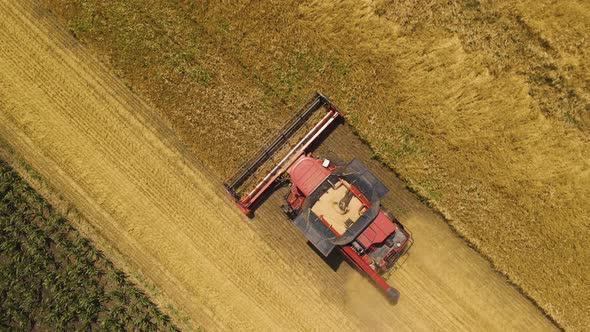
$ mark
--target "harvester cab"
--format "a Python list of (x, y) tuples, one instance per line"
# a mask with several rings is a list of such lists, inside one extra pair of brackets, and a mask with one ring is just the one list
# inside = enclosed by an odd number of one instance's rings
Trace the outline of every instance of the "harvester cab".
[(315, 158), (308, 150), (314, 141), (329, 129), (331, 124), (342, 114), (323, 94), (317, 93), (252, 159), (248, 161), (225, 183), (225, 187), (235, 200), (239, 209), (248, 215), (259, 198), (280, 179), (286, 179), (291, 187), (282, 206), (283, 211), (292, 219), (294, 224), (318, 250), (322, 255), (327, 256), (336, 248), (358, 269), (365, 272), (385, 293), (394, 304), (398, 302), (399, 292), (387, 284), (381, 275), (391, 270), (398, 259), (407, 252), (413, 241), (410, 232), (387, 210), (381, 207), (380, 199), (388, 192), (388, 188), (360, 161), (355, 159), (347, 164), (338, 164), (326, 159)]

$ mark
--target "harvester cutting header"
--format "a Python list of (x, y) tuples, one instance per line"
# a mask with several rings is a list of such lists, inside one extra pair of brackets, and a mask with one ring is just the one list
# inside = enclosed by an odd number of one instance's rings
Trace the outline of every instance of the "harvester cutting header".
[(291, 187), (282, 206), (283, 211), (292, 219), (294, 224), (323, 255), (328, 256), (336, 247), (358, 269), (365, 272), (387, 295), (392, 302), (397, 303), (400, 292), (388, 285), (381, 275), (391, 270), (397, 260), (408, 250), (412, 243), (411, 235), (391, 213), (381, 207), (380, 200), (388, 191), (387, 187), (369, 171), (363, 163), (355, 159), (347, 164), (338, 164), (326, 159), (315, 158), (309, 151), (313, 143), (330, 129), (331, 125), (341, 116), (341, 112), (322, 94), (318, 93), (251, 159), (245, 163), (224, 185), (242, 212), (249, 215), (264, 193), (278, 183), (290, 182)]

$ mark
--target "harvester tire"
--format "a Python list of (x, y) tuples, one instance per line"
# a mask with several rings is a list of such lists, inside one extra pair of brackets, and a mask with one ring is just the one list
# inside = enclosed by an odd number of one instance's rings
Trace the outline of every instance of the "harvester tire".
[(286, 203), (285, 203), (281, 205), (281, 207), (283, 211), (290, 219), (294, 219), (294, 218), (296, 215), (295, 211)]

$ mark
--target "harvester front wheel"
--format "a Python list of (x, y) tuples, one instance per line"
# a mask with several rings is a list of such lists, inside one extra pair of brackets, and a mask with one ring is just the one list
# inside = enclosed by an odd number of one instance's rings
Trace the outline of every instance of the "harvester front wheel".
[(281, 207), (284, 213), (291, 219), (293, 219), (296, 215), (295, 211), (290, 207), (288, 203), (285, 203), (281, 205)]

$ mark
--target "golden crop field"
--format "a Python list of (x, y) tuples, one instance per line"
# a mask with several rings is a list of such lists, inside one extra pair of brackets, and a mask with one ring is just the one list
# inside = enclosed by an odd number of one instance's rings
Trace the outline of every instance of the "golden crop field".
[(342, 109), (358, 135), (369, 144), (377, 158), (398, 173), (410, 187), (444, 215), (451, 226), (563, 328), (578, 330), (590, 325), (590, 249), (586, 246), (590, 237), (590, 126), (589, 51), (590, 5), (582, 1), (539, 1), (514, 4), (490, 1), (289, 1), (175, 2), (42, 0), (44, 10), (50, 10), (77, 38), (113, 69), (129, 88), (148, 100), (198, 159), (206, 164), (218, 180), (225, 177), (315, 89), (323, 92)]

